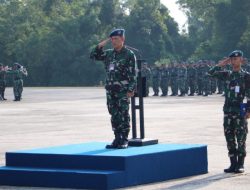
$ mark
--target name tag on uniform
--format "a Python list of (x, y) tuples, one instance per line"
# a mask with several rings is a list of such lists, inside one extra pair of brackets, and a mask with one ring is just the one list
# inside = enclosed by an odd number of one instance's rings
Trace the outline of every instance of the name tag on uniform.
[(114, 64), (110, 64), (109, 67), (109, 71), (113, 71), (115, 66)]
[(235, 93), (239, 93), (240, 91), (240, 86), (235, 86)]

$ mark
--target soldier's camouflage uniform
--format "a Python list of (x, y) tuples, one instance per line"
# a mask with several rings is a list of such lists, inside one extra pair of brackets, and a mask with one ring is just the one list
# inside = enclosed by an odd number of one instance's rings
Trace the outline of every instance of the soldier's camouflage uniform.
[(12, 74), (13, 78), (13, 90), (15, 98), (15, 100), (20, 101), (22, 97), (23, 87), (23, 76), (25, 75), (23, 71), (20, 69), (15, 70), (5, 71), (9, 74)]
[(6, 85), (5, 74), (6, 76), (6, 71), (2, 70), (2, 72), (0, 69), (0, 100), (4, 100), (4, 94)]
[(141, 74), (142, 78), (145, 78), (146, 79), (145, 83), (146, 81), (146, 96), (150, 95), (149, 94), (149, 86), (151, 75), (151, 71), (149, 67), (145, 66), (143, 66), (141, 70)]
[(98, 60), (103, 61), (105, 65), (106, 75), (106, 82), (105, 86), (106, 90), (107, 104), (108, 110), (111, 116), (111, 120), (112, 128), (116, 136), (122, 135), (127, 140), (130, 129), (129, 102), (127, 95), (128, 92), (134, 92), (136, 85), (136, 59), (134, 53), (130, 50), (124, 47), (118, 52), (113, 49), (105, 50), (105, 51), (101, 48), (96, 47), (91, 53), (90, 58)]
[(250, 74), (242, 70), (240, 72), (226, 71), (222, 71), (221, 67), (216, 66), (209, 70), (210, 75), (215, 77), (225, 82), (225, 101), (223, 109), (224, 113), (224, 132), (227, 144), (228, 151), (229, 157), (237, 156), (244, 157), (246, 156), (246, 140), (248, 131), (247, 122), (246, 118), (240, 115), (240, 105), (246, 96), (248, 100), (248, 104), (250, 104)]
[(178, 86), (181, 94), (179, 95), (184, 96), (186, 92), (186, 88), (187, 72), (187, 68), (184, 66), (182, 66), (178, 68)]
[(172, 93), (171, 96), (175, 96), (178, 95), (178, 68), (176, 66), (172, 66), (170, 69), (170, 84)]
[(189, 68), (188, 66), (187, 73), (187, 80), (188, 86), (190, 90), (190, 95), (194, 95), (196, 87), (197, 72), (195, 67), (191, 66)]
[(159, 91), (160, 81), (161, 80), (160, 75), (160, 71), (158, 67), (154, 67), (152, 70), (152, 83), (154, 94), (154, 96), (158, 96), (159, 95)]
[(162, 92), (162, 96), (167, 96), (168, 94), (169, 78), (169, 72), (168, 68), (163, 67), (163, 69), (162, 67), (160, 71), (161, 79), (160, 85)]

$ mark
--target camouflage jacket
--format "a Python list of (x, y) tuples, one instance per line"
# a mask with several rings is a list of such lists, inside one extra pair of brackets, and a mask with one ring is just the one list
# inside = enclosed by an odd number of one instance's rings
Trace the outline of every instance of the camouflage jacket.
[(246, 111), (250, 112), (250, 73), (240, 70), (239, 72), (229, 71), (228, 70), (224, 71), (223, 71), (221, 67), (217, 66), (216, 66), (212, 68), (208, 71), (210, 75), (219, 79), (225, 81), (225, 101), (224, 105), (223, 110), (226, 113), (234, 113), (239, 114), (240, 112), (240, 104), (244, 102), (243, 101), (245, 97), (247, 98), (248, 110)]
[(156, 67), (154, 67), (153, 69), (152, 67), (151, 75), (152, 73), (152, 78), (156, 80), (156, 79), (160, 79), (161, 75), (160, 74), (160, 69)]
[(169, 77), (169, 69), (167, 68), (162, 68), (160, 71), (161, 79), (168, 79)]
[(187, 69), (185, 67), (182, 67), (178, 68), (178, 78), (181, 79), (186, 79), (187, 77)]
[(5, 81), (5, 79), (6, 71), (2, 70), (4, 71), (0, 71), (0, 81)]
[(90, 58), (93, 59), (100, 61), (104, 61), (103, 62), (105, 66), (106, 74), (106, 86), (105, 86), (107, 90), (113, 89), (113, 87), (115, 87), (117, 92), (118, 91), (124, 91), (131, 92), (135, 90), (136, 84), (136, 58), (133, 52), (125, 47), (124, 47), (118, 52), (113, 49), (109, 49), (104, 51), (102, 48), (98, 48), (98, 45), (97, 47), (93, 49), (90, 55)]
[(197, 75), (197, 70), (193, 67), (189, 67), (187, 70), (187, 77), (188, 79), (192, 79), (192, 80), (196, 79)]
[(17, 70), (10, 70), (5, 72), (8, 74), (12, 74), (13, 78), (14, 81), (21, 80), (23, 79), (24, 73), (19, 69)]
[(147, 79), (148, 80), (149, 80), (151, 76), (151, 72), (150, 68), (146, 67), (142, 67), (141, 72), (142, 77), (146, 77)]

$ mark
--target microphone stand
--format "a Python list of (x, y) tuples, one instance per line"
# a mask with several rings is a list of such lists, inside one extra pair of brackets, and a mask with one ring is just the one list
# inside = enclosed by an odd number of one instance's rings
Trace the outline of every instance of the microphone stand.
[[(143, 96), (144, 98), (145, 94), (143, 94), (143, 89), (147, 88), (145, 87), (143, 87), (142, 78), (141, 74), (142, 62), (145, 62), (145, 60), (142, 60), (141, 57), (141, 53), (138, 49), (126, 45), (127, 48), (131, 50), (136, 52), (139, 56), (138, 55), (139, 59), (136, 60), (136, 61), (138, 68), (137, 88), (135, 94), (135, 96), (131, 98), (131, 105), (132, 125), (132, 139), (129, 139), (129, 141), (128, 145), (131, 146), (142, 146), (149, 145), (158, 144), (158, 139), (145, 139), (145, 135), (144, 116), (144, 107)], [(137, 134), (136, 115), (136, 110), (138, 109), (139, 111), (140, 131), (140, 136), (138, 139)], [(136, 105), (136, 97), (140, 98), (139, 99), (139, 105)]]

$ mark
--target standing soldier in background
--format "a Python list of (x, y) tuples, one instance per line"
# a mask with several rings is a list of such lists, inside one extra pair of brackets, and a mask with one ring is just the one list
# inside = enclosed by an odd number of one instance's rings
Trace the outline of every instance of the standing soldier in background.
[(203, 63), (202, 65), (203, 61), (201, 59), (199, 62), (198, 60), (197, 67), (197, 95), (203, 95), (203, 82), (202, 84), (203, 80)]
[(189, 64), (188, 63), (187, 72), (187, 81), (188, 87), (190, 90), (190, 92), (188, 96), (194, 96), (195, 91), (196, 87), (196, 83), (197, 73), (196, 68), (195, 68), (193, 63)]
[(202, 72), (202, 77), (203, 75), (202, 79), (203, 93), (204, 93), (203, 96), (208, 96), (210, 94), (211, 90), (211, 81), (209, 75), (208, 77), (208, 72), (210, 68), (208, 64), (208, 61), (204, 61), (203, 63)]
[[(130, 125), (129, 104), (130, 98), (134, 96), (136, 85), (136, 59), (134, 54), (131, 50), (127, 49), (124, 44), (125, 40), (125, 29), (116, 29), (111, 32), (108, 39), (101, 42), (95, 47), (91, 53), (90, 58), (98, 60), (103, 61), (105, 65), (106, 75), (106, 82), (105, 89), (106, 87), (107, 104), (108, 110), (111, 116), (112, 129), (114, 132), (115, 138), (111, 144), (106, 146), (106, 148), (116, 148), (120, 149), (127, 148), (128, 144), (128, 137), (130, 129)], [(109, 49), (104, 51), (103, 48), (110, 40), (114, 49)]]
[(28, 75), (27, 71), (23, 66), (18, 63), (14, 63), (13, 69), (6, 72), (9, 74), (12, 74), (13, 76), (13, 87), (14, 97), (15, 97), (14, 101), (20, 101), (22, 99), (23, 85), (23, 76), (27, 76)]
[[(217, 89), (217, 82), (216, 78), (210, 77), (209, 76), (211, 86), (210, 87), (210, 93), (211, 95), (215, 93)], [(209, 62), (209, 69), (213, 67), (215, 63), (216, 62), (210, 61)]]
[(153, 89), (154, 93), (153, 96), (157, 96), (159, 95), (159, 91), (160, 79), (161, 81), (160, 76), (160, 70), (159, 68), (155, 63), (152, 69), (152, 81)]
[[(231, 164), (229, 168), (225, 169), (224, 172), (229, 173), (244, 173), (244, 162), (246, 154), (246, 140), (248, 131), (247, 120), (250, 116), (250, 74), (241, 69), (241, 65), (243, 61), (243, 52), (239, 50), (235, 50), (230, 54), (228, 58), (222, 60), (214, 67), (208, 71), (210, 75), (219, 79), (225, 81), (225, 101), (223, 109), (224, 113), (224, 132), (227, 144), (228, 151), (228, 155), (230, 159)], [(247, 100), (246, 113), (241, 115), (241, 106), (246, 96)], [(232, 64), (232, 71), (224, 71), (220, 69), (228, 64)]]
[(142, 66), (141, 73), (142, 78), (145, 78), (146, 86), (146, 96), (149, 96), (149, 85), (151, 76), (151, 72), (150, 68), (149, 68), (147, 63), (145, 61)]
[(185, 96), (186, 90), (187, 73), (187, 69), (184, 63), (181, 63), (178, 68), (178, 85), (180, 92), (179, 96)]
[(164, 96), (168, 96), (168, 90), (169, 76), (169, 72), (167, 67), (166, 64), (162, 64), (160, 70), (161, 80), (160, 85), (162, 92), (162, 96), (161, 94), (162, 98)]
[(6, 70), (3, 64), (1, 62), (0, 65), (0, 100), (8, 100), (6, 99), (4, 93), (5, 95), (6, 81), (5, 77), (6, 73)]
[(175, 63), (171, 64), (170, 73), (170, 84), (172, 93), (171, 96), (177, 96), (178, 94), (178, 73), (177, 62), (173, 62)]

